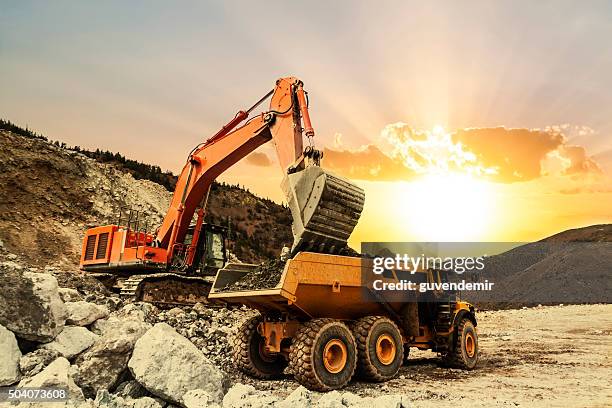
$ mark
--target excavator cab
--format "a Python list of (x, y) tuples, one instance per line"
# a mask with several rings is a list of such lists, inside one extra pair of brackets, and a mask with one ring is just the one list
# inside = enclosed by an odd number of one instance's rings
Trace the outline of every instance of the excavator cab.
[[(223, 268), (227, 262), (226, 249), (226, 240), (227, 228), (222, 226), (208, 223), (203, 223), (202, 229), (193, 264), (190, 271), (192, 275), (201, 276), (214, 276), (219, 268)], [(189, 246), (192, 241), (195, 225), (191, 225), (188, 230), (185, 239), (185, 245)]]

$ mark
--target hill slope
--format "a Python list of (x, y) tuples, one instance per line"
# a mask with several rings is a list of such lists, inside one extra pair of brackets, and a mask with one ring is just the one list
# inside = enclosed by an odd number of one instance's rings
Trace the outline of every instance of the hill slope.
[(537, 242), (526, 244), (501, 254), (487, 258), (485, 271), (467, 277), (473, 280), (494, 282), (494, 289), (490, 292), (464, 292), (466, 298), (482, 305), (489, 305), (493, 303), (510, 304), (591, 303), (612, 303), (612, 224), (603, 224), (564, 231)]
[[(138, 208), (150, 214), (152, 225), (159, 225), (169, 204), (171, 193), (161, 185), (145, 179), (135, 179), (123, 163), (103, 163), (80, 152), (49, 142), (40, 136), (34, 137), (0, 129), (0, 251), (11, 258), (17, 257), (31, 266), (59, 265), (73, 267), (78, 264), (83, 232), (90, 226), (116, 222), (121, 207)], [(209, 197), (208, 216), (210, 221), (231, 227), (235, 255), (245, 261), (258, 262), (278, 255), (283, 245), (291, 243), (290, 216), (288, 208), (258, 197), (238, 187), (215, 184)]]

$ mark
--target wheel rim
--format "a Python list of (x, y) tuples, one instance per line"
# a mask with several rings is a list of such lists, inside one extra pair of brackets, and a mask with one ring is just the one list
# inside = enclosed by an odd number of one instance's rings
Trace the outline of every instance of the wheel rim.
[(465, 347), (466, 353), (470, 358), (475, 356), (475, 341), (474, 337), (472, 333), (467, 333), (465, 337)]
[(265, 339), (261, 338), (258, 345), (260, 358), (265, 362), (268, 363), (272, 363), (276, 361), (276, 355), (272, 353), (270, 353), (266, 350)]
[(394, 361), (396, 354), (396, 347), (394, 339), (388, 334), (384, 334), (378, 337), (376, 345), (376, 354), (378, 359), (382, 364), (386, 365), (390, 365)]
[(326, 343), (323, 353), (323, 359), (324, 365), (327, 371), (333, 374), (340, 372), (345, 367), (347, 360), (347, 349), (345, 344), (341, 340), (337, 339), (332, 339)]

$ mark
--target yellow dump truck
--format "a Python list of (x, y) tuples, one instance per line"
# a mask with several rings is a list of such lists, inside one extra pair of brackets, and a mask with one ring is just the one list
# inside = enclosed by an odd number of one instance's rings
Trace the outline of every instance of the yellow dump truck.
[[(385, 381), (394, 377), (407, 358), (410, 347), (439, 352), (448, 365), (469, 370), (475, 368), (478, 358), (477, 324), (473, 306), (457, 299), (455, 294), (446, 292), (420, 294), (406, 292), (389, 297), (369, 289), (364, 279), (364, 265), (372, 261), (364, 258), (306, 252), (300, 252), (286, 263), (276, 286), (254, 290), (233, 289), (232, 285), (253, 271), (258, 266), (245, 264), (230, 264), (218, 271), (209, 298), (232, 304), (242, 304), (258, 310), (261, 314), (246, 321), (240, 329), (233, 344), (235, 362), (242, 371), (257, 378), (267, 379), (281, 375), (287, 366), (298, 382), (310, 389), (325, 391), (342, 388), (356, 375), (368, 381)], [(440, 282), (446, 279), (443, 271), (427, 270), (412, 275), (404, 271), (387, 271), (379, 278), (388, 282), (401, 282), (404, 278), (426, 282)]]

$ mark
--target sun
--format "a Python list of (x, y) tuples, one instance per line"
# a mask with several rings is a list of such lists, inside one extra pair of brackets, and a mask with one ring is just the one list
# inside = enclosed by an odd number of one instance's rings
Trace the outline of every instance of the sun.
[(401, 228), (416, 240), (434, 242), (473, 241), (479, 241), (484, 240), (486, 236), (493, 228), (491, 215), (494, 205), (495, 194), (490, 183), (470, 175), (462, 174), (442, 174), (438, 175), (425, 175), (413, 182), (403, 183), (399, 186), (401, 207), (395, 211), (402, 219)]

